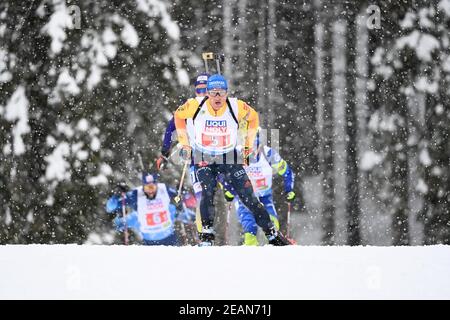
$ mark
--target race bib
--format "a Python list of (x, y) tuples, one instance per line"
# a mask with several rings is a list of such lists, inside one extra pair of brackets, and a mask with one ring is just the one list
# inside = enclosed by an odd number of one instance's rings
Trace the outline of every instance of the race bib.
[(267, 185), (266, 178), (260, 178), (255, 181), (256, 187), (257, 189), (261, 189), (262, 188), (267, 187)]
[(203, 133), (202, 134), (202, 145), (206, 147), (219, 147), (217, 148), (229, 146), (230, 142), (230, 135), (210, 135)]
[(168, 221), (168, 216), (167, 211), (164, 211), (160, 212), (150, 213), (146, 214), (146, 218), (147, 226), (156, 226), (162, 224), (163, 224)]

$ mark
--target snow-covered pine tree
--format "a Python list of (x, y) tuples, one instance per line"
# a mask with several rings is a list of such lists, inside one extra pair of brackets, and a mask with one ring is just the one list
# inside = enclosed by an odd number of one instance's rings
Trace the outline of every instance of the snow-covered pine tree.
[(425, 2), (415, 10), (409, 10), (404, 21), (404, 28), (408, 33), (402, 44), (411, 48), (420, 61), (418, 70), (414, 76), (414, 91), (425, 96), (425, 105), (423, 127), (419, 130), (422, 134), (417, 150), (422, 176), (416, 183), (415, 189), (423, 195), (423, 206), (418, 218), (424, 225), (424, 244), (450, 244), (450, 149), (449, 141), (450, 137), (450, 64), (450, 1), (440, 1)]
[[(0, 6), (0, 19), (2, 43), (8, 43), (1, 49), (7, 60), (7, 76), (2, 77), (0, 104), (5, 106), (1, 121), (5, 126), (1, 147), (6, 161), (0, 165), (1, 175), (6, 184), (1, 193), (2, 211), (8, 214), (1, 220), (0, 243), (19, 243), (40, 242), (51, 243), (84, 242), (92, 231), (100, 232), (111, 225), (105, 223), (104, 201), (115, 179), (127, 178), (138, 183), (136, 151), (143, 150), (149, 160), (155, 157), (159, 148), (161, 134), (167, 118), (167, 106), (175, 101), (179, 88), (189, 82), (174, 47), (179, 38), (179, 29), (169, 16), (169, 1), (127, 0), (116, 4), (109, 1), (80, 1), (44, 0), (33, 2), (29, 8), (21, 3), (8, 2)], [(75, 24), (74, 5), (80, 12), (80, 25)], [(12, 112), (9, 104), (21, 110)]]
[[(409, 103), (410, 99), (425, 90), (429, 95), (428, 99), (438, 98), (437, 91), (433, 92), (433, 85), (438, 86), (433, 77), (441, 67), (433, 68), (434, 56), (440, 46), (440, 42), (430, 33), (430, 29), (439, 30), (435, 21), (435, 14), (440, 3), (438, 0), (431, 4), (427, 1), (416, 1), (412, 7), (410, 3), (391, 3), (383, 2), (382, 10), (385, 14), (383, 21), (383, 37), (377, 40), (378, 47), (374, 50), (371, 60), (372, 74), (375, 78), (373, 89), (374, 93), (372, 101), (374, 108), (369, 124), (372, 133), (375, 163), (375, 167), (371, 168), (371, 179), (379, 191), (378, 196), (385, 204), (386, 210), (392, 217), (392, 244), (399, 245), (405, 245), (410, 243), (409, 225), (413, 217), (411, 209), (408, 205), (411, 194), (410, 177), (410, 157), (417, 155), (417, 144), (424, 146), (428, 143), (420, 142), (422, 138), (413, 136), (412, 131), (423, 132), (420, 126), (420, 121), (416, 121), (420, 114), (412, 114)], [(421, 154), (428, 167), (428, 152), (425, 148)], [(424, 181), (413, 182), (426, 189)], [(446, 35), (441, 35), (440, 39), (444, 40)], [(436, 212), (442, 212), (440, 208)]]

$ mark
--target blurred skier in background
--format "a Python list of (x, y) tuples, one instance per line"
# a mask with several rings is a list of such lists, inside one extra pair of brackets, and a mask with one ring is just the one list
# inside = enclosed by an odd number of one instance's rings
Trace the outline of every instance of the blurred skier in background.
[[(118, 213), (118, 215), (114, 220), (117, 230), (123, 232), (126, 224), (127, 228), (131, 228), (141, 238), (144, 245), (169, 245), (173, 246), (180, 245), (174, 227), (175, 221), (177, 214), (177, 210), (175, 205), (171, 203), (171, 199), (177, 195), (176, 190), (165, 185), (157, 182), (157, 176), (150, 173), (143, 173), (142, 178), (142, 186), (133, 189), (125, 193), (125, 199), (118, 195), (114, 195), (108, 199), (105, 210), (109, 213)], [(123, 215), (123, 204), (132, 210), (124, 219)]]
[[(286, 195), (286, 201), (291, 202), (295, 200), (294, 184), (295, 176), (290, 167), (281, 157), (277, 151), (262, 143), (261, 134), (261, 128), (258, 128), (257, 134), (254, 145), (253, 151), (249, 159), (249, 165), (244, 167), (246, 172), (252, 183), (253, 189), (259, 200), (264, 206), (269, 213), (276, 230), (280, 229), (277, 212), (273, 201), (272, 180), (274, 174), (278, 174), (284, 178), (284, 191)], [(227, 184), (225, 184), (224, 196), (226, 200), (230, 202), (234, 200), (237, 215), (244, 232), (244, 245), (258, 245), (257, 234), (258, 226), (254, 216), (239, 198), (235, 199), (236, 192)], [(241, 150), (243, 146), (238, 146), (237, 151)]]

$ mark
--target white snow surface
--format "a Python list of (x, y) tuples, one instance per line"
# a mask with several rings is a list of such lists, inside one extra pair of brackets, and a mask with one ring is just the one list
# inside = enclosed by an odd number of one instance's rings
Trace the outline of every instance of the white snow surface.
[(278, 247), (176, 247), (69, 245), (0, 245), (0, 273), (7, 276), (0, 277), (0, 299), (255, 299), (450, 299), (450, 246), (398, 247), (336, 247), (300, 246)]

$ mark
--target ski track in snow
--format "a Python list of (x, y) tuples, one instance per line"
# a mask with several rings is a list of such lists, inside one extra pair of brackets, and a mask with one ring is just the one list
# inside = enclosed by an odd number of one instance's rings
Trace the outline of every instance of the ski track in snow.
[(8, 245), (0, 247), (0, 284), (0, 299), (276, 299), (450, 299), (450, 246), (406, 247), (336, 247), (302, 246), (278, 247), (172, 247), (61, 245)]

